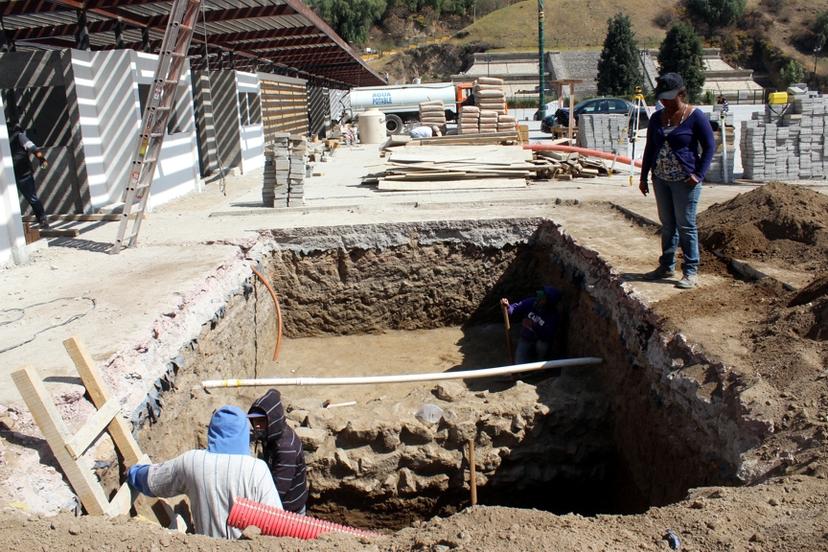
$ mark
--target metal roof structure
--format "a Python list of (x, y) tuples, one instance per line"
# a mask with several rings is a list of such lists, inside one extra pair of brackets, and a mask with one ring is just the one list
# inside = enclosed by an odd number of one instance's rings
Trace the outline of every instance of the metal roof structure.
[[(385, 83), (334, 30), (299, 0), (204, 0), (190, 53), (193, 67), (223, 68), (233, 67), (242, 70), (258, 70), (299, 77), (338, 87), (379, 85)], [(125, 48), (154, 52), (158, 50), (166, 27), (171, 2), (143, 0), (14, 0), (0, 2), (1, 41), (6, 49), (75, 48), (95, 50)]]

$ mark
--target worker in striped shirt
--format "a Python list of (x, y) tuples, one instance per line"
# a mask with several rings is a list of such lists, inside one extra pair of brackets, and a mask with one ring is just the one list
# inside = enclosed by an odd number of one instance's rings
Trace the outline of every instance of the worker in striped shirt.
[(248, 413), (254, 433), (254, 440), (262, 443), (263, 447), (262, 457), (268, 465), (285, 510), (301, 514), (305, 513), (308, 493), (303, 448), (301, 441), (291, 427), (287, 425), (279, 391), (271, 389), (254, 402)]
[(196, 533), (218, 538), (235, 539), (241, 537), (241, 530), (227, 526), (227, 519), (234, 500), (240, 497), (278, 508), (283, 507), (266, 463), (250, 455), (250, 425), (244, 412), (236, 406), (223, 406), (214, 412), (208, 430), (208, 446), (206, 450), (191, 450), (170, 461), (154, 465), (142, 464), (132, 466), (128, 473), (129, 484), (143, 494), (156, 497), (171, 497), (183, 494), (187, 495)]

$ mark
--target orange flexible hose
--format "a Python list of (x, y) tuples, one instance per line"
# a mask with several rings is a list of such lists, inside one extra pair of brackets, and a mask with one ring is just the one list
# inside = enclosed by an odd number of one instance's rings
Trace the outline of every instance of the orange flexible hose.
[(278, 360), (282, 343), (283, 323), (279, 300), (269, 281), (255, 268), (251, 267), (252, 272), (259, 278), (266, 287), (274, 303), (276, 314), (277, 334), (273, 357), (274, 361)]
[[(569, 153), (579, 153), (588, 156), (596, 157), (608, 160), (615, 160), (620, 163), (630, 165), (632, 161), (629, 157), (614, 154), (596, 150), (572, 146), (545, 144), (527, 144), (522, 147), (527, 150), (538, 151), (553, 151)], [(640, 160), (635, 160), (635, 167), (641, 167), (642, 163)]]

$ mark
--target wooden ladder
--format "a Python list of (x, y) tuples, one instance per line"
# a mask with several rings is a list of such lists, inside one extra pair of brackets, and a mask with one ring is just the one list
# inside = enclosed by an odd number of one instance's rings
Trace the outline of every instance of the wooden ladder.
[[(117, 254), (124, 248), (133, 247), (136, 243), (147, 205), (152, 183), (171, 113), (175, 108), (175, 101), (181, 75), (184, 69), (202, 0), (173, 0), (169, 18), (159, 55), (158, 64), (142, 118), (142, 128), (134, 156), (126, 190), (126, 196), (116, 240), (110, 250), (110, 254)], [(130, 230), (130, 220), (134, 223)]]
[[(104, 490), (92, 471), (91, 459), (85, 458), (84, 453), (97, 442), (99, 436), (105, 431), (109, 433), (119, 454), (127, 467), (137, 464), (150, 463), (148, 456), (143, 454), (128, 425), (121, 415), (121, 406), (117, 399), (109, 397), (101, 375), (81, 342), (73, 337), (63, 342), (64, 346), (72, 359), (97, 412), (76, 432), (72, 435), (34, 367), (25, 367), (13, 373), (12, 378), (63, 471), (79, 498), (82, 506), (88, 514), (115, 516), (129, 513), (133, 503), (132, 493), (128, 483), (124, 482), (111, 500), (106, 497)], [(166, 526), (173, 518), (170, 511), (156, 503), (153, 507), (153, 512), (160, 523)], [(165, 511), (162, 516), (158, 507)]]

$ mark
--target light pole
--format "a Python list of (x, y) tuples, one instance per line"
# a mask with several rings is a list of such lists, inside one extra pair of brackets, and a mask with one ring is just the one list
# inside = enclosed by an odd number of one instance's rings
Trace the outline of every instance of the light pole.
[(544, 0), (538, 0), (538, 45), (539, 67), (539, 100), (538, 117), (542, 121), (546, 114), (544, 93), (545, 85), (545, 71), (544, 48)]
[(817, 74), (818, 54), (822, 51), (824, 44), (824, 37), (821, 35), (819, 35), (817, 42), (813, 50), (814, 56), (814, 62), (813, 79), (815, 86), (817, 83)]

